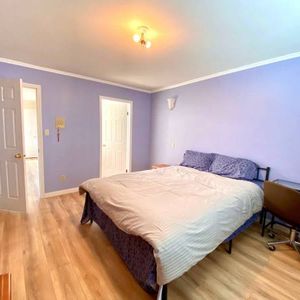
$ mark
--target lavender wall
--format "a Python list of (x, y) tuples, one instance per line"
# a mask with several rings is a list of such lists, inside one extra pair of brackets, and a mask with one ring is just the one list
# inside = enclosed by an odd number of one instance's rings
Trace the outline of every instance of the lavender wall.
[[(89, 178), (99, 176), (99, 151), (100, 147), (99, 130), (99, 95), (133, 100), (133, 143), (132, 164), (133, 170), (141, 170), (149, 167), (150, 147), (150, 127), (151, 95), (132, 90), (71, 77), (17, 66), (4, 63), (0, 63), (0, 78), (22, 78), (24, 82), (41, 85), (42, 89), (42, 103), (43, 129), (50, 128), (50, 136), (44, 138), (45, 191), (49, 192), (78, 186), (81, 182)], [(64, 116), (66, 120), (66, 128), (61, 131), (61, 143), (57, 143), (54, 122), (56, 116)], [(64, 182), (59, 181), (59, 175), (66, 175), (68, 179)]]
[[(152, 95), (152, 136), (151, 161), (165, 163), (180, 163), (185, 149), (191, 149), (208, 152), (217, 152), (233, 156), (249, 158), (263, 166), (271, 166), (271, 178), (284, 178), (300, 182), (300, 59), (298, 58), (208, 80), (161, 92)], [(172, 111), (168, 111), (166, 99), (171, 96), (178, 96), (177, 107)], [(171, 147), (173, 142), (176, 147)]]
[[(113, 86), (8, 64), (0, 63), (0, 78), (21, 78), (26, 82), (42, 85), (42, 98), (43, 128), (50, 128), (50, 137), (44, 137), (45, 185), (46, 192), (75, 187), (85, 179), (99, 176), (99, 95), (133, 100), (133, 170), (141, 170), (149, 167), (150, 157), (150, 135), (151, 137), (151, 162), (180, 163), (184, 150), (189, 149), (210, 152), (215, 152), (252, 159), (261, 165), (268, 165), (272, 167), (271, 178), (284, 178), (300, 182), (300, 141), (299, 137), (300, 127), (300, 58), (273, 64), (153, 94), (152, 99), (152, 117), (151, 113), (151, 95), (144, 93)], [(61, 142), (57, 144), (54, 125), (54, 118), (59, 115), (66, 117), (66, 128), (62, 131)], [(171, 96), (178, 96), (176, 108), (172, 111), (168, 111), (166, 99)], [(67, 180), (63, 183), (59, 181), (59, 175), (67, 175)], [(153, 125), (150, 129), (150, 119)]]

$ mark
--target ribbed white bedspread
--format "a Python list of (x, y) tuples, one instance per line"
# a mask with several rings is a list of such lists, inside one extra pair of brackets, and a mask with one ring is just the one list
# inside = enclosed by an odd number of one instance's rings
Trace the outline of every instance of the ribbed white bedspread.
[(202, 172), (189, 168), (177, 166), (119, 175), (101, 179), (91, 179), (83, 183), (80, 187), (88, 192), (96, 203), (112, 220), (118, 228), (129, 234), (140, 236), (153, 247), (157, 268), (157, 283), (163, 285), (179, 277), (211, 252), (250, 217), (262, 208), (263, 191), (254, 183), (226, 178), (206, 172)]

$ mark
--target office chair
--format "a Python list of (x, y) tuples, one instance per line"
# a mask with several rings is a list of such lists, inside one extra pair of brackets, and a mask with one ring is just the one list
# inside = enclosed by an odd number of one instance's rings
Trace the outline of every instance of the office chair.
[(300, 193), (295, 190), (289, 188), (269, 181), (265, 181), (264, 186), (264, 207), (263, 226), (265, 226), (266, 216), (267, 212), (271, 213), (273, 217), (275, 216), (289, 225), (287, 225), (290, 229), (290, 236), (288, 240), (278, 241), (271, 241), (267, 242), (267, 247), (272, 251), (276, 250), (275, 245), (284, 244), (290, 244), (300, 255), (300, 242), (296, 241), (296, 237), (297, 233), (300, 229)]

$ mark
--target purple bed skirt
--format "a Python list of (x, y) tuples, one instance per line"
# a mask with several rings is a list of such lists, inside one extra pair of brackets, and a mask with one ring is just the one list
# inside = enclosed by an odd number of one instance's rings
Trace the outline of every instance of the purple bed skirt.
[[(144, 289), (149, 293), (156, 293), (158, 289), (158, 286), (156, 282), (156, 264), (154, 259), (152, 246), (140, 237), (128, 234), (119, 229), (107, 215), (97, 206), (88, 193), (86, 195), (86, 199), (81, 221), (82, 224), (95, 221), (105, 233), (107, 237), (127, 266), (129, 270), (143, 289)], [(250, 218), (223, 242), (228, 242), (234, 238), (240, 233), (246, 229), (257, 220), (258, 212)]]
[(158, 289), (158, 286), (156, 282), (156, 265), (153, 253), (153, 248), (145, 240), (140, 237), (128, 234), (119, 229), (113, 222), (93, 201), (87, 192), (85, 204), (82, 216), (81, 223), (84, 224), (90, 221), (95, 221), (105, 233), (115, 249), (123, 260), (132, 274), (140, 285), (144, 289), (149, 293), (156, 293)]

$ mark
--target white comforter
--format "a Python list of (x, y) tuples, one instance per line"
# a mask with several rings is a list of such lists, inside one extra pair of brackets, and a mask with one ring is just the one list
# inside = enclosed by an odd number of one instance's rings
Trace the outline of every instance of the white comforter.
[(167, 283), (180, 276), (212, 251), (249, 218), (262, 208), (263, 191), (253, 183), (245, 181), (231, 179), (185, 167), (173, 166), (165, 168), (119, 175), (101, 179), (92, 179), (83, 183), (80, 187), (88, 192), (97, 204), (113, 221), (117, 227), (129, 234), (140, 236), (153, 247), (157, 268), (157, 283), (161, 285)]

